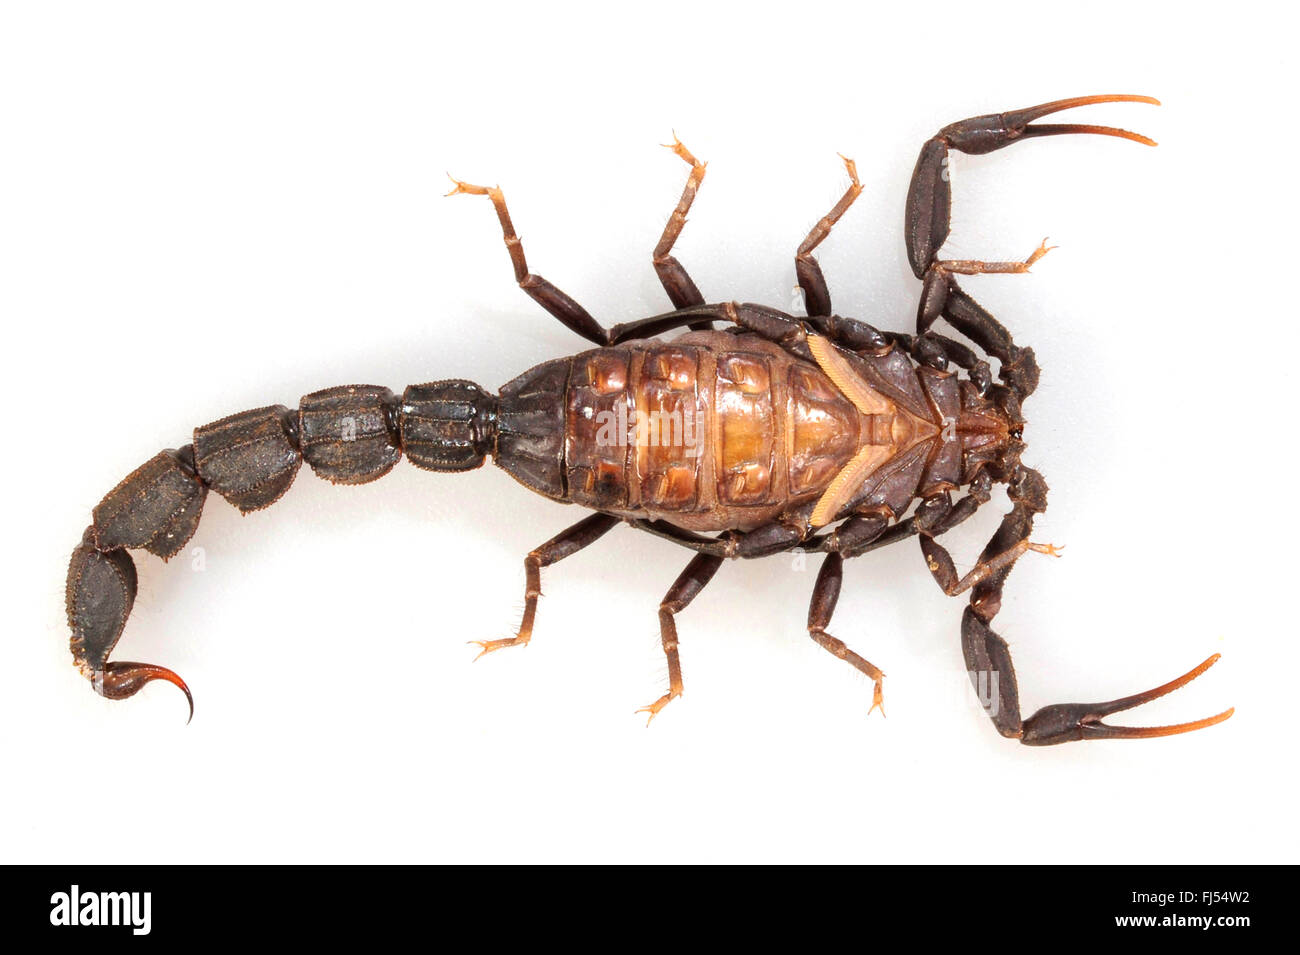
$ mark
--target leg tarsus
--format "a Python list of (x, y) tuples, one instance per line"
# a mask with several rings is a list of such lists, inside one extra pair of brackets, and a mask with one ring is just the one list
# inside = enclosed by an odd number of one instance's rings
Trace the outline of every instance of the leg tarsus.
[(928, 567), (936, 581), (948, 596), (957, 596), (1001, 571), (1008, 569), (1026, 552), (1035, 552), (1059, 558), (1064, 547), (1052, 544), (1040, 544), (1025, 540), (1018, 541), (1009, 548), (988, 558), (982, 557), (967, 574), (959, 578), (949, 552), (930, 535), (923, 534), (919, 540)]
[(853, 651), (841, 640), (826, 632), (839, 597), (842, 583), (842, 570), (843, 558), (837, 553), (830, 553), (823, 563), (816, 581), (808, 615), (808, 631), (811, 638), (819, 645), (838, 658), (848, 663), (873, 680), (873, 702), (868, 712), (868, 716), (878, 708), (884, 717), (882, 689), (883, 671)]
[(665, 706), (674, 699), (681, 695), (682, 690), (670, 690), (653, 703), (638, 708), (635, 713), (648, 713), (646, 724), (647, 728), (651, 725), (652, 721)]
[(1048, 246), (1046, 237), (1038, 247), (1023, 261), (941, 260), (933, 261), (923, 276), (923, 286), (917, 313), (917, 336), (924, 336), (940, 316), (947, 318), (951, 324), (986, 351), (1004, 363), (1014, 362), (1022, 350), (1017, 348), (1006, 328), (961, 289), (952, 277), (956, 275), (1003, 274), (1027, 274), (1032, 266), (1057, 246)]
[(491, 640), (469, 641), (481, 648), (475, 661), (490, 653), (507, 647), (526, 646), (530, 641), (535, 621), (538, 600), (541, 595), (540, 582), (540, 570), (583, 549), (600, 538), (619, 522), (619, 518), (604, 513), (595, 513), (571, 526), (527, 555), (524, 560), (526, 580), (524, 613), (519, 629), (514, 637)]
[[(515, 646), (525, 646), (529, 644), (531, 627), (528, 628), (529, 635), (525, 637), (525, 627), (521, 625), (520, 630), (514, 637), (489, 640), (482, 640), (468, 641), (469, 645), (478, 646), (480, 649), (471, 662), (475, 662), (490, 653), (505, 648)], [(536, 595), (540, 597), (540, 591), (536, 591)]]
[[(679, 202), (671, 214), (659, 241), (652, 254), (652, 263), (664, 289), (676, 309), (683, 309), (705, 304), (704, 298), (684, 267), (670, 253), (686, 222), (686, 217), (705, 176), (707, 164), (697, 159), (681, 142), (674, 130), (672, 143), (663, 145), (692, 167)], [(699, 322), (691, 325), (691, 329), (702, 330), (713, 327), (711, 322)]]
[(1050, 246), (1046, 244), (1048, 240), (1044, 238), (1038, 247), (1024, 261), (1000, 261), (992, 262), (977, 260), (938, 260), (931, 267), (944, 272), (969, 275), (982, 274), (1027, 274), (1031, 267), (1057, 246)]
[(831, 302), (828, 287), (818, 261), (811, 253), (828, 237), (834, 226), (853, 204), (863, 190), (854, 161), (840, 154), (850, 178), (850, 186), (832, 209), (815, 224), (798, 248), (796, 254), (796, 273), (799, 285), (804, 294), (806, 312), (810, 316), (828, 316), (832, 314)]
[(575, 300), (544, 278), (529, 271), (521, 241), (516, 233), (501, 189), (497, 186), (488, 187), (466, 183), (448, 174), (455, 186), (446, 196), (463, 194), (487, 196), (493, 204), (511, 260), (516, 282), (524, 292), (572, 331), (598, 345), (610, 344), (610, 333), (602, 326)]
[(700, 553), (694, 557), (666, 594), (660, 606), (659, 613), (662, 646), (666, 657), (669, 675), (669, 690), (656, 701), (636, 711), (648, 713), (647, 727), (667, 704), (682, 694), (684, 688), (678, 651), (678, 638), (674, 617), (692, 601), (714, 576), (721, 565), (723, 557)]

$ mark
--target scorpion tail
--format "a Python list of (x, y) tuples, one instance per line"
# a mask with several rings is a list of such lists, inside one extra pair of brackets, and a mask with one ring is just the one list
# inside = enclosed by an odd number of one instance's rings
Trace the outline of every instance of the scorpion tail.
[(124, 549), (99, 550), (92, 527), (87, 530), (80, 545), (74, 550), (69, 569), (66, 597), (69, 625), (72, 631), (71, 648), (77, 667), (91, 682), (96, 692), (109, 699), (119, 700), (131, 697), (148, 683), (160, 679), (176, 685), (186, 695), (192, 719), (193, 698), (186, 684), (176, 673), (161, 666), (131, 662), (108, 662), (108, 657), (121, 635), (134, 601), (137, 579), (133, 561)]
[(129, 550), (141, 549), (167, 560), (179, 554), (196, 530), (209, 489), (246, 514), (270, 506), (290, 488), (304, 460), (318, 476), (337, 484), (360, 485), (386, 475), (404, 455), (419, 468), (447, 473), (479, 468), (496, 449), (498, 397), (463, 379), (409, 386), (401, 397), (378, 385), (345, 385), (304, 396), (296, 410), (274, 405), (239, 413), (196, 428), (192, 445), (160, 452), (130, 474), (94, 508), (93, 523), (72, 555), (67, 582), (67, 609), (74, 662), (100, 695), (113, 700), (128, 699), (153, 680), (166, 680), (184, 692), (194, 713), (191, 693), (179, 675), (159, 665), (107, 660), (123, 631), (136, 594), (136, 570)]

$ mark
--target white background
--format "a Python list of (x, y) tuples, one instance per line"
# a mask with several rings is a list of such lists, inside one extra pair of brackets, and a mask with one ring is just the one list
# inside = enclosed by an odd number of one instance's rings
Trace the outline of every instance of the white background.
[[(1122, 6), (658, 3), (633, 5), (47, 4), (6, 7), (0, 27), (0, 299), (4, 322), (4, 674), (0, 681), (0, 860), (58, 862), (305, 860), (859, 861), (1294, 861), (1296, 635), (1292, 420), (1294, 129), (1284, 32), (1249, 4), (1175, 16)], [(904, 196), (918, 147), (941, 125), (972, 115), (1098, 91), (1156, 94), (1165, 106), (1098, 106), (1049, 121), (1119, 124), (1157, 138), (1158, 150), (1100, 137), (1050, 138), (955, 162), (952, 257), (1018, 258), (1047, 234), (1060, 246), (1027, 276), (973, 278), (966, 285), (1040, 357), (1043, 384), (1028, 405), (1027, 461), (1046, 473), (1053, 495), (1036, 537), (1068, 545), (1063, 560), (1023, 559), (996, 624), (1014, 650), (1026, 715), (1045, 703), (1113, 698), (1166, 681), (1216, 651), (1223, 661), (1193, 686), (1121, 720), (1168, 723), (1238, 707), (1228, 724), (1182, 738), (1031, 749), (999, 738), (972, 698), (959, 649), (960, 600), (942, 596), (912, 542), (850, 563), (832, 631), (886, 670), (886, 719), (866, 715), (871, 684), (812, 644), (803, 628), (817, 561), (800, 570), (787, 557), (727, 565), (679, 622), (687, 691), (647, 730), (634, 710), (665, 690), (655, 608), (689, 554), (625, 528), (546, 573), (534, 644), (473, 663), (468, 640), (509, 635), (522, 602), (522, 555), (582, 515), (533, 495), (494, 467), (458, 477), (401, 467), (364, 488), (335, 488), (304, 471), (273, 509), (244, 518), (214, 494), (190, 550), (169, 565), (140, 553), (140, 597), (115, 657), (166, 664), (188, 679), (198, 705), (190, 726), (176, 690), (158, 683), (125, 704), (98, 699), (70, 664), (62, 599), (66, 561), (99, 498), (130, 470), (207, 420), (343, 382), (404, 384), (461, 375), (495, 388), (534, 363), (586, 347), (516, 289), (487, 200), (444, 197), (445, 173), (504, 186), (531, 264), (608, 324), (667, 310), (648, 258), (687, 170), (664, 148), (673, 128), (710, 167), (678, 253), (707, 297), (791, 306), (795, 245), (847, 185), (836, 151), (856, 158), (866, 191), (820, 254), (838, 311), (896, 329), (910, 325), (918, 291), (900, 241)], [(951, 543), (964, 571), (1000, 514), (994, 507)]]

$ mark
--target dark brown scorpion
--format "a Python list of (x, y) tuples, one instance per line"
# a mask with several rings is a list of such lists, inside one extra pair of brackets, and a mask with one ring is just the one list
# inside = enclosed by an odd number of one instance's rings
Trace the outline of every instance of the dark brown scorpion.
[[(177, 554), (194, 533), (209, 488), (247, 514), (273, 504), (291, 485), (303, 460), (331, 483), (362, 484), (387, 474), (404, 454), (417, 468), (454, 473), (479, 468), (488, 456), (530, 490), (595, 511), (527, 555), (524, 617), (515, 637), (480, 642), (480, 655), (531, 640), (542, 569), (590, 545), (620, 522), (656, 534), (696, 552), (659, 607), (659, 619), (669, 675), (669, 691), (643, 710), (652, 718), (683, 690), (675, 619), (729, 558), (756, 558), (796, 549), (825, 553), (807, 617), (811, 639), (874, 680), (873, 710), (881, 704), (882, 671), (826, 631), (840, 592), (843, 560), (915, 536), (934, 579), (948, 595), (972, 592), (960, 626), (965, 663), (977, 688), (996, 688), (984, 706), (1001, 734), (1035, 746), (1076, 740), (1167, 736), (1219, 724), (1234, 711), (1175, 725), (1137, 728), (1108, 725), (1102, 719), (1178, 689), (1211, 667), (1217, 654), (1164, 686), (1105, 703), (1050, 705), (1022, 721), (1009, 645), (991, 628), (1009, 572), (1026, 551), (1055, 554), (1055, 547), (1029, 542), (1033, 521), (1046, 507), (1047, 483), (1022, 461), (1025, 401), (1040, 376), (1032, 349), (1016, 345), (1007, 329), (962, 289), (955, 276), (1026, 271), (1049, 250), (1044, 243), (1022, 262), (939, 259), (950, 228), (949, 150), (981, 155), (1030, 137), (1078, 133), (1103, 134), (1155, 146), (1147, 137), (1111, 127), (1033, 122), (1063, 109), (1100, 103), (1158, 101), (1138, 95), (1095, 95), (978, 117), (947, 125), (921, 147), (906, 201), (905, 238), (910, 265), (922, 285), (915, 335), (889, 332), (834, 314), (826, 282), (813, 252), (862, 191), (853, 161), (844, 159), (852, 185), (798, 247), (795, 267), (808, 314), (801, 319), (754, 303), (708, 304), (672, 251), (706, 169), (678, 140), (670, 147), (692, 170), (653, 255), (653, 264), (675, 311), (606, 328), (566, 294), (529, 269), (501, 190), (456, 182), (451, 194), (486, 195), (495, 206), (519, 287), (554, 316), (597, 348), (540, 364), (492, 393), (465, 379), (412, 385), (399, 396), (378, 385), (342, 385), (305, 396), (296, 411), (275, 405), (236, 414), (195, 429), (191, 445), (158, 453), (103, 498), (70, 562), (67, 605), (74, 662), (102, 696), (121, 700), (160, 678), (191, 694), (179, 675), (161, 666), (108, 660), (123, 631), (137, 588), (131, 549), (144, 548), (165, 560)], [(961, 577), (939, 538), (987, 503), (994, 484), (1005, 484), (1012, 505), (971, 571)], [(940, 316), (980, 350), (930, 331)], [(683, 327), (687, 333), (666, 342), (657, 336)]]

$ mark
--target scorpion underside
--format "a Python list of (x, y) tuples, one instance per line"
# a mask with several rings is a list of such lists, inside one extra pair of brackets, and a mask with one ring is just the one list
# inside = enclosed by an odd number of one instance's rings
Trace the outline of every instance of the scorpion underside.
[[(172, 558), (194, 534), (209, 488), (246, 513), (271, 505), (289, 488), (302, 462), (333, 483), (362, 484), (386, 474), (404, 455), (420, 468), (451, 472), (475, 469), (488, 457), (536, 492), (595, 511), (527, 555), (524, 620), (514, 638), (479, 642), (483, 654), (530, 641), (540, 592), (540, 570), (594, 542), (619, 522), (650, 531), (697, 552), (665, 597), (658, 614), (669, 671), (669, 691), (645, 709), (652, 718), (683, 690), (675, 620), (727, 558), (756, 558), (797, 548), (826, 555), (816, 581), (807, 624), (812, 639), (874, 680), (873, 709), (881, 704), (882, 671), (827, 632), (841, 586), (843, 560), (916, 536), (929, 569), (946, 594), (972, 593), (960, 627), (964, 657), (976, 687), (997, 687), (986, 708), (1000, 734), (1031, 744), (1170, 735), (1214, 725), (1233, 712), (1168, 727), (1113, 727), (1100, 720), (1181, 687), (1213, 664), (1217, 654), (1165, 686), (1104, 704), (1053, 704), (1022, 720), (1009, 648), (991, 626), (1013, 563), (1027, 551), (1055, 554), (1055, 547), (1029, 542), (1034, 517), (1046, 508), (1047, 487), (1039, 473), (1021, 463), (1024, 402), (1039, 381), (1034, 355), (958, 285), (955, 275), (1024, 272), (1048, 250), (1043, 244), (1023, 262), (938, 259), (949, 230), (948, 150), (982, 154), (1038, 134), (1097, 133), (1154, 145), (1143, 136), (1107, 127), (1032, 123), (1067, 107), (1119, 101), (1156, 103), (1147, 97), (1104, 94), (952, 123), (922, 146), (905, 207), (908, 261), (923, 285), (915, 335), (888, 332), (833, 314), (826, 282), (812, 253), (861, 192), (854, 163), (845, 159), (852, 185), (798, 248), (795, 268), (809, 314), (801, 319), (757, 304), (708, 304), (671, 252), (706, 170), (679, 141), (671, 147), (692, 169), (652, 259), (675, 311), (606, 329), (571, 298), (529, 269), (500, 190), (456, 182), (454, 193), (486, 195), (494, 204), (520, 287), (564, 324), (597, 345), (596, 349), (540, 364), (492, 394), (470, 381), (449, 380), (408, 387), (400, 397), (378, 386), (348, 385), (306, 395), (295, 411), (277, 405), (236, 414), (195, 430), (193, 444), (157, 454), (104, 497), (70, 563), (66, 596), (74, 661), (103, 697), (125, 699), (156, 678), (190, 691), (178, 675), (161, 666), (108, 660), (129, 616), (137, 585), (130, 548)], [(1000, 482), (1013, 504), (971, 571), (961, 577), (939, 537), (974, 514)], [(930, 330), (941, 316), (978, 349)], [(670, 342), (657, 337), (683, 327), (689, 331)], [(999, 363), (996, 379), (981, 352)]]

